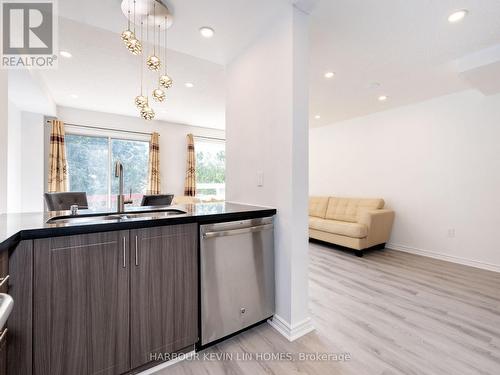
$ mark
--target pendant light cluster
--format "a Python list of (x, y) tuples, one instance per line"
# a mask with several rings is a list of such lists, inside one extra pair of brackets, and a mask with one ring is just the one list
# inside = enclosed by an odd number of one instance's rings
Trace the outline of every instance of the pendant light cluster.
[[(122, 2), (122, 10), (127, 13), (128, 19), (127, 29), (121, 34), (121, 38), (128, 50), (134, 55), (140, 57), (140, 74), (141, 78), (140, 93), (134, 100), (135, 104), (139, 111), (141, 117), (146, 120), (151, 120), (155, 118), (155, 113), (149, 102), (148, 86), (144, 81), (144, 69), (158, 73), (158, 77), (154, 82), (150, 91), (153, 101), (160, 103), (164, 102), (166, 98), (166, 90), (172, 86), (173, 82), (167, 73), (167, 29), (169, 25), (168, 10), (162, 3), (158, 3), (158, 7), (163, 7), (162, 11), (166, 15), (158, 17), (157, 10), (157, 0), (133, 0), (133, 6), (131, 10), (130, 4), (131, 0), (127, 0), (127, 11), (124, 10), (124, 5)], [(137, 38), (136, 29), (136, 2), (142, 10), (139, 15), (140, 31), (140, 40)], [(164, 28), (164, 56), (159, 57), (161, 41), (161, 29), (162, 23)], [(153, 35), (152, 47), (148, 54), (149, 40), (149, 30), (152, 29)], [(144, 48), (141, 41), (144, 37), (144, 28), (145, 26), (146, 38)], [(132, 29), (130, 22), (132, 18), (133, 24)], [(152, 19), (152, 25), (150, 25), (150, 19)]]

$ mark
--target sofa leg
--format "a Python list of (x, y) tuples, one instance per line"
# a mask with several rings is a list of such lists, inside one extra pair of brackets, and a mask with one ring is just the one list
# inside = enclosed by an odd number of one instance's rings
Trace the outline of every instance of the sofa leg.
[(363, 251), (361, 250), (355, 250), (355, 255), (358, 257), (363, 257)]

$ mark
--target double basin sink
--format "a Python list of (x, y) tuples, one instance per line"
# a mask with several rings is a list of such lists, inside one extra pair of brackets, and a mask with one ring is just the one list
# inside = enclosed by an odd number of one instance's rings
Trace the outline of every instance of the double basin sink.
[(177, 209), (160, 209), (158, 210), (141, 211), (118, 213), (94, 213), (74, 215), (61, 215), (55, 216), (47, 220), (47, 224), (83, 224), (112, 221), (124, 221), (142, 219), (142, 220), (159, 219), (168, 217), (184, 215), (187, 212)]

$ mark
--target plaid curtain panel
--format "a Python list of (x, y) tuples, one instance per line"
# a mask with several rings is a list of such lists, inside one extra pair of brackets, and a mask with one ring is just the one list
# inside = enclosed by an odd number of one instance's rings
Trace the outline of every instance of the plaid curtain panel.
[(184, 194), (186, 196), (196, 196), (196, 168), (195, 155), (194, 138), (192, 134), (187, 134), (187, 159), (186, 172)]
[(52, 120), (52, 125), (50, 139), (49, 165), (48, 186), (48, 192), (66, 192), (68, 188), (67, 163), (66, 159), (65, 138), (64, 123), (59, 120)]
[(160, 161), (159, 135), (159, 134), (155, 132), (151, 136), (150, 147), (149, 152), (148, 185), (147, 194), (153, 195), (160, 194), (161, 190)]

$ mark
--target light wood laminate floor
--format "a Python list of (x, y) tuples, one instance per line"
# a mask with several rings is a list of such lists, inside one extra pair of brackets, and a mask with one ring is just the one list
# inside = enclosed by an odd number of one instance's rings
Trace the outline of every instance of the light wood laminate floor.
[(350, 353), (352, 359), (342, 362), (329, 361), (205, 360), (200, 359), (181, 362), (159, 372), (163, 375), (182, 374), (350, 374), (354, 375), (427, 374), (437, 375), (448, 374), (500, 374), (500, 274), (390, 250), (374, 251), (359, 259), (350, 252), (341, 251), (311, 242), (309, 272), (310, 308), (316, 330), (292, 343), (288, 342), (268, 324), (261, 325), (205, 351), (214, 354), (232, 353), (241, 357), (268, 352), (291, 354), (297, 356), (302, 352), (339, 353)]

